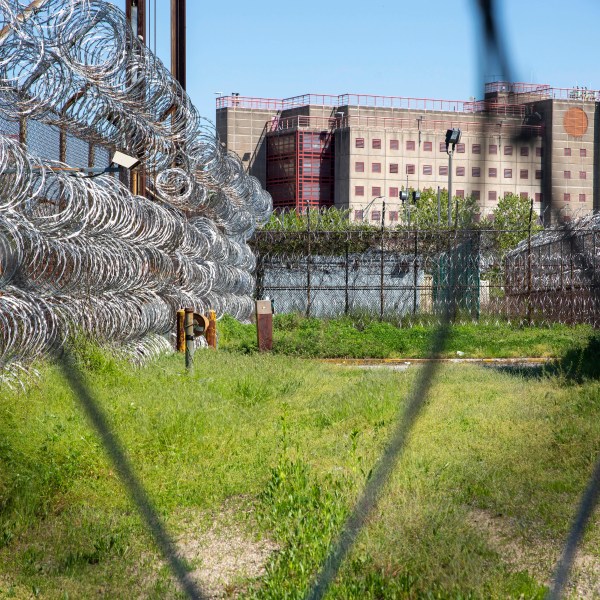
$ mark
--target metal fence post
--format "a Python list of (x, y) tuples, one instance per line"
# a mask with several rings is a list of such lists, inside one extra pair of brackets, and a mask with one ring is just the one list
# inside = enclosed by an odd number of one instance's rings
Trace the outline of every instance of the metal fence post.
[(88, 167), (90, 168), (94, 168), (95, 160), (95, 146), (93, 142), (89, 142), (88, 153)]
[(311, 294), (311, 231), (310, 208), (310, 204), (307, 211), (307, 297), (306, 316), (310, 318)]
[(264, 264), (262, 252), (259, 249), (256, 253), (256, 255), (255, 286), (255, 300), (261, 299), (264, 294)]
[(380, 319), (382, 320), (384, 316), (385, 303), (384, 290), (384, 267), (385, 253), (384, 248), (385, 214), (385, 201), (383, 201), (382, 204), (381, 234), (381, 249), (380, 272)]
[(193, 359), (195, 347), (194, 329), (193, 320), (194, 311), (193, 308), (185, 308), (185, 338), (186, 342), (185, 351), (185, 365), (187, 370), (192, 371), (193, 367)]
[(185, 329), (185, 309), (177, 310), (177, 327), (176, 331), (177, 335), (177, 352), (184, 353), (186, 348)]
[(532, 197), (530, 207), (528, 229), (528, 263), (527, 300), (527, 322), (530, 327), (532, 324), (532, 315), (531, 296), (532, 292), (531, 247), (532, 213), (533, 215), (533, 199)]
[(19, 143), (25, 147), (27, 146), (27, 120), (24, 116), (19, 119)]
[(349, 312), (349, 243), (346, 237), (345, 252), (345, 307), (344, 312), (347, 316)]
[(414, 241), (414, 266), (413, 285), (413, 314), (416, 314), (417, 310), (417, 295), (418, 273), (418, 230), (415, 230)]

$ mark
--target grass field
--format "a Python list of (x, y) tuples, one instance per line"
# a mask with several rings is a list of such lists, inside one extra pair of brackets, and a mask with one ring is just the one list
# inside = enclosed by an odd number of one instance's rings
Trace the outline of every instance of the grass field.
[[(418, 368), (402, 372), (341, 367), (280, 355), (237, 354), (223, 351), (197, 353), (195, 373), (185, 374), (180, 356), (171, 356), (135, 371), (90, 346), (80, 356), (81, 364), (99, 402), (193, 574), (208, 589), (238, 598), (301, 598), (387, 442)], [(527, 376), (474, 366), (442, 365), (429, 399), (378, 505), (327, 598), (543, 598), (551, 570), (600, 447), (600, 384), (583, 376), (588, 355), (570, 354), (570, 370)], [(0, 598), (175, 598), (182, 597), (84, 415), (54, 365), (41, 365), (41, 381), (24, 392), (3, 391), (0, 400)], [(574, 598), (590, 594), (600, 558), (600, 531), (595, 523), (587, 533), (571, 593)]]
[[(359, 322), (354, 318), (342, 318), (326, 320), (305, 317), (294, 314), (283, 314), (274, 316), (274, 353), (311, 358), (421, 358), (427, 355), (432, 332), (436, 326), (415, 326), (403, 328), (372, 318), (362, 317)], [(587, 325), (570, 326), (557, 324), (547, 327), (522, 327), (505, 323), (474, 324), (454, 325), (445, 348), (444, 357), (456, 357), (456, 352), (462, 352), (467, 357), (479, 358), (496, 357), (560, 357), (567, 351), (584, 343), (593, 330)], [(257, 346), (255, 326), (242, 324), (227, 316), (220, 323), (221, 348), (239, 352), (254, 352)]]

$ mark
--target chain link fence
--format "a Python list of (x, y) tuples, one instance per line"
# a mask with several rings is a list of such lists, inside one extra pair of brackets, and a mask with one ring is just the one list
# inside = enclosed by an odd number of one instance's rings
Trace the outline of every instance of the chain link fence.
[(73, 168), (83, 169), (87, 168), (102, 169), (109, 167), (111, 160), (111, 150), (109, 146), (98, 144), (85, 135), (76, 136), (72, 133), (53, 125), (33, 119), (10, 120), (0, 117), (0, 135), (8, 137), (21, 142), (30, 154), (45, 160), (59, 161), (67, 164)]
[[(271, 298), (278, 313), (297, 313), (320, 318), (348, 317), (358, 324), (363, 319), (376, 317), (405, 326), (438, 322), (451, 306), (453, 322), (510, 322), (515, 324), (584, 323), (598, 324), (600, 312), (597, 300), (598, 281), (587, 270), (594, 274), (600, 261), (600, 216), (583, 219), (577, 227), (551, 229), (532, 236), (528, 230), (504, 231), (475, 229), (451, 230), (316, 231), (302, 232), (259, 231), (252, 242), (257, 256), (256, 298)], [(507, 246), (507, 240), (523, 240), (512, 248)]]

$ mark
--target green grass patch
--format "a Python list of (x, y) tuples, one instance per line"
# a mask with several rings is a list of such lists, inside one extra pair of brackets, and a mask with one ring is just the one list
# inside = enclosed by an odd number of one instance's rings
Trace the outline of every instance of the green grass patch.
[[(324, 319), (308, 318), (295, 314), (283, 314), (274, 316), (274, 332), (273, 353), (310, 358), (423, 358), (429, 354), (431, 337), (436, 325), (419, 325), (403, 327), (373, 319), (362, 318), (359, 322), (352, 318)], [(590, 326), (584, 325), (571, 326), (558, 324), (546, 327), (522, 327), (505, 323), (489, 324), (483, 323), (459, 324), (452, 327), (443, 355), (447, 357), (456, 357), (458, 351), (468, 358), (561, 357), (569, 350), (576, 350), (586, 343), (593, 330)], [(256, 327), (252, 324), (245, 325), (225, 316), (219, 323), (221, 349), (237, 352), (251, 353), (257, 350)]]
[[(191, 522), (200, 541), (219, 512), (232, 524), (277, 544), (260, 579), (236, 581), (228, 593), (247, 598), (302, 598), (387, 443), (417, 372), (366, 371), (283, 356), (204, 351), (197, 354), (194, 374), (185, 373), (182, 356), (167, 357), (139, 371), (87, 349), (81, 361), (92, 389), (159, 513), (176, 538), (188, 533)], [(569, 379), (566, 374), (527, 377), (475, 366), (442, 365), (428, 402), (380, 499), (327, 598), (542, 598), (552, 563), (548, 558), (564, 538), (600, 446), (600, 384), (591, 378)], [(53, 365), (41, 365), (41, 381), (23, 393), (3, 391), (0, 396), (0, 598), (182, 597), (82, 410)], [(507, 552), (473, 518), (474, 510), (493, 517), (508, 527)], [(589, 529), (582, 552), (599, 558), (600, 532)], [(523, 548), (523, 556), (513, 560), (514, 548)], [(297, 324), (311, 331), (313, 320)]]

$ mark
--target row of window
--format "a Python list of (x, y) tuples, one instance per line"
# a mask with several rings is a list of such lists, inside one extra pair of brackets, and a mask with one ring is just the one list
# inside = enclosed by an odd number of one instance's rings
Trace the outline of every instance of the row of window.
[[(565, 147), (564, 150), (564, 156), (572, 156), (572, 149), (569, 147)], [(587, 155), (587, 150), (584, 148), (580, 148), (579, 151), (579, 156), (582, 157), (586, 157)]]
[[(381, 211), (377, 210), (371, 210), (370, 215), (371, 221), (376, 222), (381, 222)], [(354, 219), (357, 221), (363, 221), (364, 217), (364, 212), (361, 208), (354, 211)], [(398, 211), (388, 211), (388, 218), (390, 222), (398, 222)]]
[[(382, 173), (382, 163), (375, 162), (371, 164), (371, 173)], [(365, 162), (355, 162), (355, 173), (364, 173), (365, 169)], [(422, 175), (433, 175), (433, 170), (432, 165), (422, 165)], [(396, 163), (389, 163), (389, 174), (399, 174), (399, 165)], [(488, 170), (488, 177), (493, 178), (498, 177), (498, 169), (491, 166)], [(519, 169), (519, 179), (529, 179), (529, 173), (528, 169)], [(406, 164), (406, 174), (416, 174), (416, 166), (413, 164)], [(467, 169), (463, 166), (456, 166), (456, 176), (465, 176)], [(448, 176), (448, 165), (441, 165), (439, 168), (439, 176)], [(480, 167), (472, 167), (471, 177), (481, 177), (481, 171)], [(507, 168), (503, 170), (504, 178), (513, 178), (513, 169)], [(572, 174), (569, 169), (562, 172), (565, 179), (572, 179)], [(587, 171), (579, 171), (579, 179), (583, 180), (587, 179)], [(535, 179), (542, 179), (542, 170), (535, 170)]]
[[(377, 186), (371, 187), (371, 197), (376, 197), (381, 196), (381, 187)], [(399, 190), (397, 187), (389, 187), (389, 198), (397, 198)], [(355, 186), (355, 196), (364, 196), (364, 186)], [(488, 191), (488, 201), (497, 201), (497, 191)], [(474, 200), (480, 200), (481, 195), (479, 190), (472, 190), (471, 195)], [(535, 193), (535, 202), (543, 202), (543, 193)], [(585, 193), (579, 193), (578, 198), (579, 202), (586, 202), (587, 197)], [(571, 193), (563, 193), (563, 199), (566, 203), (571, 201)], [(455, 195), (457, 197), (465, 197), (465, 190), (457, 189)], [(530, 198), (528, 192), (521, 192), (519, 197), (526, 199)], [(505, 195), (509, 194), (511, 192), (505, 192)]]
[[(416, 151), (416, 142), (413, 140), (406, 140), (406, 151)], [(399, 150), (399, 140), (395, 139), (390, 139), (389, 144), (389, 150)], [(382, 139), (371, 139), (372, 149), (382, 149)], [(488, 154), (498, 155), (498, 144), (488, 144)], [(472, 154), (481, 154), (482, 145), (478, 143), (473, 143), (471, 149)], [(509, 156), (513, 155), (513, 145), (504, 145), (503, 150), (504, 156)], [(365, 138), (355, 138), (355, 148), (365, 148)], [(423, 144), (423, 151), (427, 152), (433, 150), (433, 142), (426, 140)], [(466, 147), (465, 143), (458, 143), (455, 148), (455, 153), (465, 153)], [(521, 146), (519, 150), (521, 156), (525, 157), (529, 156), (529, 146)], [(543, 157), (543, 147), (535, 147), (535, 153), (536, 157)], [(439, 142), (439, 152), (446, 153), (446, 146), (445, 142)], [(586, 149), (580, 148), (580, 156), (585, 157), (587, 154)], [(571, 156), (571, 148), (565, 148), (565, 155)]]

